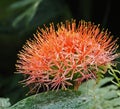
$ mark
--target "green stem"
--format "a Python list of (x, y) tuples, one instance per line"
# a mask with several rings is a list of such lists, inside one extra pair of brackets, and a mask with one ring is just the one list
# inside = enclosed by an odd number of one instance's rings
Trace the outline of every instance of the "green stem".
[(120, 78), (116, 75), (119, 74), (120, 74), (120, 71), (116, 70), (113, 69), (112, 66), (109, 65), (108, 67), (109, 71), (108, 69), (109, 74), (113, 76), (117, 82), (113, 81), (112, 82), (118, 86), (119, 88), (120, 86)]

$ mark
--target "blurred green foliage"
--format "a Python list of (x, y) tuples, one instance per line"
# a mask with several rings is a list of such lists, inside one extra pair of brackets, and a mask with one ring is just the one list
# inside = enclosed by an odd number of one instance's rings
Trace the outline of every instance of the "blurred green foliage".
[(10, 101), (9, 103), (9, 98), (0, 98), (0, 109), (3, 109), (8, 107), (11, 106)]
[(0, 0), (0, 97), (5, 97), (10, 98), (12, 104), (26, 97), (25, 94), (27, 93), (28, 89), (26, 88), (22, 88), (18, 81), (22, 80), (23, 76), (14, 74), (15, 70), (15, 65), (17, 58), (17, 54), (22, 47), (26, 40), (33, 37), (33, 33), (35, 33), (38, 26), (43, 28), (43, 24), (49, 25), (50, 21), (55, 23), (63, 21), (73, 18), (77, 20), (77, 21), (83, 19), (87, 21), (91, 21), (96, 23), (96, 24), (100, 23), (102, 27), (107, 28), (109, 28), (112, 33), (117, 37), (120, 35), (118, 27), (120, 22), (120, 21), (116, 22), (120, 17), (116, 16), (115, 11), (119, 10), (116, 8), (118, 3), (111, 0), (98, 1), (94, 0)]
[(24, 99), (19, 102), (18, 102), (14, 105), (8, 108), (13, 109), (120, 109), (120, 90), (118, 90), (118, 87), (112, 84), (106, 86), (107, 83), (111, 82), (112, 78), (107, 78), (107, 76), (104, 80), (103, 78), (97, 85), (95, 80), (90, 80), (81, 84), (78, 91), (69, 90), (65, 91), (59, 90), (58, 92), (54, 91), (42, 92), (44, 93), (37, 94)]

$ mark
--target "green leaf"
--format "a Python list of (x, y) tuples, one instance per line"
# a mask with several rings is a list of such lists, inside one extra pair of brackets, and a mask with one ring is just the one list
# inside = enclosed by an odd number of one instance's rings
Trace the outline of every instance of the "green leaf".
[(14, 9), (26, 7), (29, 5), (31, 5), (19, 15), (16, 17), (13, 23), (14, 28), (18, 23), (19, 25), (19, 22), (23, 20), (25, 17), (26, 19), (26, 23), (28, 23), (32, 20), (35, 15), (36, 12), (39, 5), (42, 1), (43, 0), (24, 0), (16, 2), (10, 6), (10, 9), (16, 10)]
[(0, 98), (0, 109), (3, 109), (9, 107), (11, 105), (9, 101), (9, 98)]
[(18, 1), (14, 3), (10, 6), (10, 9), (15, 9), (24, 7), (38, 1), (43, 1), (41, 0), (22, 0)]
[(57, 91), (59, 92), (54, 91), (50, 91), (50, 92), (41, 93), (41, 94), (34, 95), (23, 100), (12, 106), (11, 109), (66, 109), (66, 108), (70, 109), (71, 107), (75, 109), (77, 108), (75, 107), (79, 107), (82, 103), (83, 102), (86, 100), (87, 101), (89, 101), (87, 97), (80, 97), (80, 92), (72, 91)]
[(9, 9), (11, 13), (12, 11), (12, 16), (11, 16), (13, 20), (12, 25), (15, 28), (21, 28), (24, 32), (23, 27), (29, 28), (27, 29), (34, 27), (34, 28), (44, 24), (45, 23), (46, 25), (49, 21), (49, 23), (54, 21), (54, 23), (59, 21), (60, 20), (64, 20), (69, 19), (73, 16), (72, 15), (69, 8), (67, 3), (63, 0), (50, 0), (52, 1), (48, 0), (22, 0), (20, 1), (15, 2), (7, 9)]
[(80, 86), (78, 91), (69, 90), (65, 91), (60, 90), (58, 91), (50, 91), (34, 95), (22, 100), (10, 107), (10, 109), (120, 109), (120, 90), (118, 90), (117, 86), (110, 84), (112, 85), (103, 86), (105, 85), (110, 82), (111, 82), (111, 78), (104, 78), (106, 79), (102, 79), (97, 85), (95, 80), (90, 80), (84, 83)]
[(120, 91), (117, 86), (112, 84), (110, 85), (108, 85), (111, 81), (113, 78), (109, 78), (105, 77), (107, 78), (101, 80), (97, 85), (95, 80), (90, 80), (84, 83), (79, 87), (79, 91), (81, 91), (82, 95), (86, 95), (94, 97), (95, 98), (91, 100), (93, 101), (91, 101), (86, 105), (90, 105), (91, 108), (89, 109), (119, 109), (120, 107), (120, 94), (119, 96)]

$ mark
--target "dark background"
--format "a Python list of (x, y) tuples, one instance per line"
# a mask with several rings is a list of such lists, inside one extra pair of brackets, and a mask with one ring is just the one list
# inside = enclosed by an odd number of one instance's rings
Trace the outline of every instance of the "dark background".
[[(27, 86), (26, 88), (22, 88), (22, 84), (18, 83), (23, 78), (22, 75), (15, 74), (15, 64), (17, 59), (17, 55), (18, 53), (21, 49), (26, 40), (33, 36), (33, 33), (35, 33), (37, 28), (42, 26), (44, 24), (48, 25), (51, 21), (55, 23), (67, 20), (73, 18), (77, 20), (78, 21), (82, 19), (88, 21), (94, 22), (96, 24), (100, 24), (102, 29), (103, 28), (108, 29), (114, 37), (115, 38), (119, 37), (120, 35), (120, 5), (119, 0), (0, 0), (0, 97), (6, 97), (10, 98), (10, 101), (12, 104), (26, 97), (26, 93), (28, 92)], [(118, 46), (120, 41), (120, 40), (118, 40)]]

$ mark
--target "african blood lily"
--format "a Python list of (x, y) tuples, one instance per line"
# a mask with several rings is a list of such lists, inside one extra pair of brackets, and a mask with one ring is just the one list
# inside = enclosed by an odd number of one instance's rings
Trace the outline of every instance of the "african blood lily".
[(116, 42), (117, 40), (112, 41), (112, 37), (108, 31), (101, 30), (99, 29), (99, 25), (94, 25), (94, 24), (90, 22), (80, 21), (78, 25), (76, 25), (76, 23), (73, 19), (70, 23), (68, 20), (65, 24), (63, 23), (58, 24), (57, 27), (54, 27), (54, 23), (50, 24), (50, 27), (45, 27), (45, 29), (39, 29), (35, 35), (34, 34), (34, 39), (32, 40), (27, 41), (25, 45), (24, 44), (23, 49), (19, 54), (19, 58), (16, 65), (17, 69), (18, 72), (27, 75), (25, 80), (24, 81), (25, 84), (34, 86), (33, 89), (39, 89), (39, 88), (44, 86), (48, 89), (53, 89), (53, 90), (61, 88), (66, 89), (70, 87), (74, 87), (74, 89), (77, 89), (80, 84), (85, 80), (92, 78), (98, 78), (99, 74), (101, 74), (106, 73), (108, 64), (111, 65), (113, 60), (118, 57), (117, 53), (115, 53), (117, 48)]

